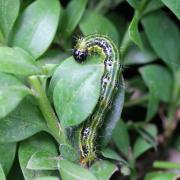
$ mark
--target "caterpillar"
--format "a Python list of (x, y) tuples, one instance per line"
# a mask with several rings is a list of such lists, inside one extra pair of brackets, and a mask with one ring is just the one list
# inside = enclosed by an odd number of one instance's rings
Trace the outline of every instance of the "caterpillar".
[(79, 140), (79, 146), (81, 158), (80, 163), (83, 165), (88, 166), (97, 158), (96, 147), (97, 133), (100, 127), (102, 126), (105, 114), (107, 113), (118, 87), (118, 80), (121, 74), (121, 69), (119, 56), (119, 52), (116, 46), (113, 42), (108, 36), (96, 34), (92, 34), (94, 35), (89, 35), (85, 37), (78, 39), (73, 52), (74, 59), (79, 63), (83, 63), (86, 60), (87, 56), (91, 55), (95, 53), (103, 57), (104, 63), (104, 72), (101, 81), (101, 87), (99, 100), (92, 114), (83, 124), (80, 131)]

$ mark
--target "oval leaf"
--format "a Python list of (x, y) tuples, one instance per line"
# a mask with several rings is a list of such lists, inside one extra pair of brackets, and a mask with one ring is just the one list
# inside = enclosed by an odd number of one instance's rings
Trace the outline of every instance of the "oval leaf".
[(33, 170), (53, 170), (57, 169), (57, 158), (56, 160), (57, 155), (58, 155), (56, 151), (52, 152), (44, 151), (39, 151), (35, 153), (31, 156), (31, 157), (29, 161), (28, 160), (27, 168)]
[(179, 64), (180, 50), (179, 52), (180, 46), (180, 33), (178, 28), (174, 22), (167, 16), (161, 11), (158, 11), (151, 13), (144, 17), (142, 21), (143, 25), (145, 29), (145, 33), (146, 33), (150, 43), (157, 54), (161, 59), (174, 70), (176, 71), (177, 67), (179, 68)]
[[(167, 102), (171, 100), (172, 86), (173, 78), (169, 71), (165, 68), (161, 66), (157, 65), (150, 65), (142, 67), (140, 70), (139, 70), (145, 83), (151, 91), (155, 97), (163, 101)], [(163, 73), (163, 77), (162, 75)]]
[(0, 119), (0, 142), (16, 142), (24, 139), (40, 131), (47, 130), (47, 126), (46, 126), (44, 118), (43, 118), (41, 113), (37, 107), (37, 106), (33, 104), (27, 99), (25, 99), (17, 108), (16, 110), (6, 117), (2, 119)]
[(64, 13), (60, 22), (60, 30), (62, 34), (62, 36), (66, 38), (69, 37), (76, 27), (82, 16), (84, 12), (86, 5), (88, 1), (86, 0), (73, 0), (71, 1), (70, 1), (66, 9), (65, 9)]
[[(61, 64), (59, 70), (60, 71), (59, 76), (59, 80), (55, 87), (53, 97), (56, 111), (63, 126), (67, 126), (66, 127), (80, 124), (82, 122), (91, 114), (98, 100), (100, 94), (100, 90), (101, 78), (103, 73), (104, 65), (100, 64), (95, 64), (91, 63), (92, 59), (93, 58), (86, 60), (91, 62), (88, 64), (79, 64), (72, 58), (71, 58)], [(95, 59), (99, 59), (96, 56)]]
[(80, 25), (80, 28), (84, 35), (88, 35), (90, 34), (97, 33), (104, 34), (110, 36), (116, 44), (118, 44), (119, 38), (119, 33), (118, 33), (116, 28), (115, 27), (106, 17), (99, 14), (97, 12), (87, 11), (83, 18), (82, 19), (79, 25)]
[(7, 41), (9, 33), (10, 32), (15, 21), (18, 15), (20, 5), (20, 1), (18, 0), (0, 0), (0, 29), (3, 35), (6, 39), (6, 41)]
[(174, 13), (178, 18), (180, 21), (180, 1), (178, 0), (162, 0), (163, 3), (173, 12), (174, 12)]
[(128, 132), (128, 129), (126, 125), (122, 119), (120, 120), (119, 120), (113, 132), (113, 137), (112, 135), (113, 140), (120, 151), (127, 156), (128, 156), (130, 147), (130, 140)]
[(24, 97), (30, 94), (30, 90), (25, 86), (17, 79), (11, 75), (10, 75), (3, 73), (0, 72), (1, 77), (0, 80), (0, 84), (4, 86), (1, 86), (0, 89), (0, 119), (4, 117), (9, 113), (16, 108), (16, 107)]
[(124, 97), (125, 93), (124, 82), (123, 77), (120, 77), (120, 85), (119, 85), (117, 93), (114, 98), (112, 106), (110, 112), (108, 112), (106, 118), (105, 117), (105, 122), (102, 128), (102, 135), (103, 139), (101, 140), (101, 144), (104, 146), (106, 146), (111, 138), (113, 131), (117, 124), (121, 116), (121, 114), (124, 102)]
[(37, 0), (25, 9), (22, 13), (18, 19), (13, 31), (10, 44), (14, 46), (17, 46), (22, 48), (28, 52), (35, 58), (37, 58), (45, 52), (51, 43), (55, 35), (59, 21), (60, 7), (58, 0)]
[(0, 144), (0, 163), (2, 166), (4, 170), (4, 173), (7, 175), (8, 174), (11, 167), (13, 163), (15, 157), (16, 149), (16, 143), (11, 143), (7, 144), (7, 143), (5, 144)]
[(114, 172), (118, 170), (117, 166), (114, 164), (108, 161), (98, 161), (96, 162), (91, 166), (90, 170), (98, 179), (99, 180), (109, 180), (112, 175), (113, 173), (114, 175)]
[(76, 164), (69, 162), (71, 161), (64, 160), (60, 160), (58, 164), (59, 169), (60, 173), (61, 176), (63, 180), (71, 180), (69, 179), (78, 180), (97, 180), (97, 178), (86, 169), (85, 169), (82, 167)]
[(27, 165), (29, 160), (34, 153), (38, 151), (57, 152), (56, 146), (53, 141), (48, 135), (44, 133), (41, 133), (34, 136), (23, 142), (21, 142), (18, 153), (20, 165), (25, 179), (27, 180), (31, 180), (36, 178), (49, 176), (55, 174), (55, 172), (54, 171), (50, 171), (42, 170), (44, 171), (36, 170), (31, 170), (27, 169)]
[(19, 48), (18, 48), (0, 47), (0, 71), (10, 73), (23, 75), (27, 75), (36, 74), (41, 72), (40, 70), (35, 63), (32, 57), (27, 53), (23, 50)]

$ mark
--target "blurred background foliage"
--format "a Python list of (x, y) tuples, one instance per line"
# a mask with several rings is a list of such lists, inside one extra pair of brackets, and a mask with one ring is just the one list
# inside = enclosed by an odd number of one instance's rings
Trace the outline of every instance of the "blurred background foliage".
[[(74, 0), (51, 0), (0, 0), (0, 80), (1, 84), (0, 93), (0, 179), (4, 179), (51, 180), (59, 179), (59, 172), (63, 180), (76, 179), (84, 179), (88, 180), (101, 179), (120, 179), (171, 180), (180, 178), (180, 127), (179, 123), (180, 117), (180, 22), (180, 0), (174, 0)], [(58, 161), (58, 167), (54, 161), (49, 161), (46, 157), (57, 157), (59, 153), (56, 142), (46, 132), (53, 134), (48, 128), (33, 96), (27, 87), (26, 77), (33, 74), (43, 74), (42, 79), (51, 103), (54, 104), (57, 114), (60, 118), (67, 104), (61, 100), (60, 90), (68, 91), (69, 80), (63, 84), (58, 82), (65, 77), (63, 68), (70, 68), (68, 78), (74, 73), (82, 74), (83, 70), (79, 70), (77, 66), (75, 71), (71, 71), (76, 65), (67, 63), (72, 60), (72, 49), (78, 37), (94, 33), (105, 34), (112, 38), (119, 49), (123, 70), (124, 83), (121, 80), (121, 90), (119, 98), (115, 103), (116, 107), (109, 117), (112, 121), (104, 129), (106, 135), (102, 141), (103, 147), (101, 153), (105, 160), (95, 162), (89, 170), (83, 168), (66, 160)], [(69, 157), (68, 153), (72, 154), (76, 153), (70, 147), (60, 146), (61, 155), (73, 161), (77, 159), (76, 155)], [(96, 91), (99, 87), (99, 81), (102, 74), (95, 66), (87, 71), (97, 72), (94, 85)], [(74, 125), (78, 125), (81, 121), (69, 122), (62, 119), (61, 122), (67, 127)], [(98, 98), (98, 92), (90, 101), (94, 105)], [(68, 95), (75, 92), (74, 87), (78, 85), (75, 83)], [(123, 101), (124, 101), (122, 114), (120, 119)], [(80, 114), (82, 112), (81, 108), (78, 104)], [(66, 111), (65, 116), (70, 115)]]

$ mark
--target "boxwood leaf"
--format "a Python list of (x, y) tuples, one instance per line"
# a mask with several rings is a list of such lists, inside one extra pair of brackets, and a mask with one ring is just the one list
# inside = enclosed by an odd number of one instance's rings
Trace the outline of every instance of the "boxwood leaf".
[(98, 179), (99, 180), (109, 180), (113, 173), (118, 170), (117, 166), (114, 164), (108, 161), (102, 160), (104, 161), (97, 161), (91, 166), (90, 170)]
[(20, 1), (18, 0), (0, 0), (0, 29), (4, 37), (5, 39), (6, 37), (6, 41), (8, 40), (8, 36), (18, 15), (20, 5)]
[(117, 147), (121, 152), (127, 156), (128, 156), (129, 152), (130, 145), (130, 141), (127, 127), (123, 120), (121, 120), (123, 119), (119, 120), (114, 130), (113, 131), (113, 137), (112, 135), (113, 140)]
[(88, 1), (86, 0), (71, 0), (63, 13), (63, 15), (60, 22), (60, 31), (62, 34), (62, 36), (66, 38), (69, 37), (76, 27), (80, 20), (85, 10), (86, 5)]
[(94, 58), (94, 60), (98, 60), (98, 57), (91, 57), (91, 58), (87, 60), (87, 64), (79, 64), (72, 58), (69, 59), (63, 62), (58, 69), (60, 71), (59, 75), (59, 79), (55, 87), (53, 95), (54, 103), (56, 111), (63, 126), (67, 126), (66, 127), (80, 124), (82, 122), (91, 114), (98, 100), (100, 93), (101, 78), (103, 73), (104, 64), (96, 63), (92, 63)]
[(57, 169), (57, 158), (56, 160), (58, 153), (57, 155), (57, 151), (51, 152), (49, 152), (44, 150), (42, 151), (38, 151), (33, 154), (29, 160), (27, 165), (27, 169), (34, 170), (53, 170)]
[(163, 3), (173, 12), (174, 12), (174, 13), (178, 18), (180, 21), (180, 1), (178, 0), (162, 0)]
[(81, 30), (82, 31), (84, 35), (87, 35), (99, 32), (98, 33), (107, 35), (111, 37), (116, 44), (118, 44), (119, 38), (119, 34), (115, 26), (114, 25), (109, 19), (102, 15), (97, 13), (98, 12), (87, 11), (86, 12), (79, 25)]
[(0, 147), (0, 164), (1, 164), (5, 174), (7, 175), (8, 174), (11, 167), (13, 163), (15, 157), (16, 149), (16, 143), (6, 143), (2, 144), (1, 142)]
[(139, 0), (127, 0), (127, 1), (133, 8), (137, 9), (140, 5), (141, 1)]
[(102, 149), (101, 152), (104, 157), (109, 159), (119, 161), (121, 164), (128, 165), (128, 162), (124, 159), (115, 151), (109, 148), (104, 148), (106, 149)]
[(2, 180), (6, 180), (6, 178), (2, 167), (0, 163), (0, 179)]
[[(173, 78), (171, 74), (166, 68), (159, 65), (148, 65), (139, 69), (140, 72), (143, 79), (145, 83), (151, 91), (156, 98), (166, 102), (169, 102), (171, 99), (172, 86)], [(163, 73), (163, 77), (162, 75)]]
[(85, 180), (83, 179), (90, 180), (97, 180), (97, 178), (90, 172), (86, 169), (76, 164), (70, 162), (70, 161), (65, 160), (61, 160), (58, 162), (58, 166), (60, 173), (60, 174), (63, 180), (71, 180), (69, 179), (78, 180)]
[(76, 149), (71, 146), (67, 144), (61, 144), (59, 148), (60, 149), (60, 153), (61, 157), (70, 161), (74, 162), (79, 160), (80, 159), (79, 154), (79, 153)]
[(41, 72), (37, 65), (36, 64), (31, 56), (22, 49), (18, 48), (0, 47), (0, 71), (3, 72), (11, 73), (15, 74), (26, 75), (36, 74)]
[(36, 134), (38, 135), (33, 136), (27, 140), (20, 143), (20, 145), (18, 153), (20, 165), (25, 179), (27, 180), (31, 180), (39, 177), (50, 176), (55, 174), (55, 172), (54, 171), (50, 171), (44, 170), (43, 171), (37, 170), (31, 170), (27, 169), (27, 165), (29, 160), (34, 153), (39, 151), (56, 152), (57, 152), (56, 145), (55, 145), (53, 140), (47, 134), (43, 133)]
[(137, 138), (137, 139), (134, 145), (133, 150), (133, 157), (136, 159), (137, 158), (145, 152), (151, 148), (154, 147), (156, 148), (157, 144), (155, 141), (154, 137), (157, 135), (157, 131), (156, 126), (150, 124), (150, 125), (145, 128), (147, 129), (141, 130), (142, 129), (137, 129), (137, 130), (141, 135), (142, 137)]
[(0, 88), (0, 119), (4, 117), (9, 113), (16, 108), (16, 107), (24, 97), (30, 94), (30, 90), (25, 86), (17, 79), (13, 76), (8, 74), (2, 73), (0, 72), (1, 77), (0, 80), (1, 87)]
[(25, 99), (17, 108), (16, 110), (6, 117), (2, 119), (0, 119), (0, 142), (6, 143), (4, 142), (16, 142), (24, 139), (40, 131), (47, 130), (47, 128), (43, 117), (40, 111), (34, 103), (33, 105), (29, 99)]
[(165, 172), (150, 172), (152, 173), (148, 173), (145, 178), (144, 180), (171, 180), (176, 177), (176, 174), (175, 173)]
[(121, 116), (122, 108), (123, 108), (124, 98), (125, 93), (124, 82), (123, 77), (120, 77), (121, 81), (120, 79), (118, 90), (117, 93), (114, 98), (111, 109), (107, 114), (106, 119), (105, 117), (105, 122), (102, 128), (102, 131), (101, 131), (103, 139), (101, 141), (101, 145), (106, 146), (111, 138), (113, 131), (117, 124)]
[(45, 52), (51, 43), (55, 35), (57, 28), (59, 20), (60, 10), (60, 5), (58, 1), (59, 0), (37, 0), (26, 8), (22, 13), (18, 19), (13, 30), (13, 31), (10, 44), (14, 46), (17, 46), (22, 48), (28, 52), (35, 58), (37, 58)]
[(143, 64), (151, 62), (156, 60), (158, 57), (151, 47), (150, 46), (150, 45), (145, 34), (143, 33), (141, 33), (141, 37), (143, 42), (143, 49), (140, 49), (139, 47), (134, 44), (133, 44), (130, 46), (128, 51), (126, 55), (125, 56), (124, 60), (124, 64), (128, 65), (135, 64)]
[(146, 115), (146, 121), (149, 121), (154, 117), (158, 110), (159, 104), (159, 100), (152, 90), (149, 91), (148, 99), (148, 103)]
[(161, 0), (158, 0), (154, 1), (149, 1), (144, 11), (143, 10), (143, 14), (146, 14), (152, 12), (150, 11), (154, 11), (158, 9), (159, 9), (164, 6), (164, 5)]
[(137, 15), (135, 15), (132, 20), (130, 24), (128, 29), (129, 33), (129, 36), (132, 41), (141, 48), (143, 48), (143, 44), (142, 42), (140, 33), (138, 29), (138, 25), (139, 21), (137, 17), (135, 16)]
[(145, 16), (142, 21), (144, 28), (150, 43), (154, 50), (161, 59), (174, 70), (176, 71), (177, 67), (179, 67), (179, 63), (180, 53), (179, 48), (180, 50), (180, 33), (178, 28), (176, 25), (166, 14), (161, 11), (156, 11)]

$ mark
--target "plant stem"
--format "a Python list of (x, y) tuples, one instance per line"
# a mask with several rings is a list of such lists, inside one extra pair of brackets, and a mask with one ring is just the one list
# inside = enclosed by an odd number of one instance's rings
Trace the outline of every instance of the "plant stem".
[(139, 104), (143, 103), (147, 101), (148, 101), (148, 95), (145, 95), (141, 97), (130, 101), (124, 103), (124, 107), (129, 107)]
[(51, 134), (52, 134), (59, 144), (67, 143), (66, 142), (65, 134), (63, 128), (61, 128), (57, 118), (53, 109), (51, 106), (51, 105), (42, 86), (40, 79), (36, 76), (34, 75), (29, 77), (29, 82), (31, 86), (31, 88), (35, 91), (37, 100), (38, 102), (39, 107), (47, 123), (47, 125), (49, 129)]

